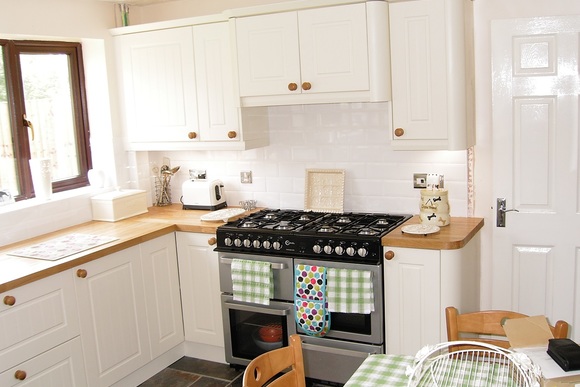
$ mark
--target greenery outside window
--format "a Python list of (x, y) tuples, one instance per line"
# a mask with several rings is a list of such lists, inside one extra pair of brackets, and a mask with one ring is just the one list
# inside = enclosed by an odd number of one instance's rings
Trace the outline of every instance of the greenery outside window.
[(16, 200), (28, 199), (35, 196), (31, 176), (29, 162), (30, 158), (49, 158), (51, 162), (53, 192), (59, 192), (88, 185), (87, 172), (92, 166), (89, 141), (89, 130), (81, 46), (80, 42), (18, 41), (0, 39), (0, 134), (0, 189), (9, 191)]

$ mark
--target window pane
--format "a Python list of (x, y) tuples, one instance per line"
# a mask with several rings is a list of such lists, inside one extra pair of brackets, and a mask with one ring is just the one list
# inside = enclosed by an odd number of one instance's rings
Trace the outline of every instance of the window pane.
[(9, 111), (7, 87), (4, 62), (4, 47), (0, 45), (0, 135), (0, 190), (8, 190), (14, 196), (19, 195), (18, 184), (16, 169), (16, 162), (14, 154), (11, 130), (11, 125)]
[(27, 119), (33, 123), (34, 129), (34, 139), (30, 136), (30, 146), (31, 158), (50, 158), (52, 162), (52, 172), (53, 182), (79, 176), (80, 170), (76, 145), (76, 133), (74, 125), (74, 110), (70, 80), (69, 59), (67, 54), (21, 54), (20, 58)]

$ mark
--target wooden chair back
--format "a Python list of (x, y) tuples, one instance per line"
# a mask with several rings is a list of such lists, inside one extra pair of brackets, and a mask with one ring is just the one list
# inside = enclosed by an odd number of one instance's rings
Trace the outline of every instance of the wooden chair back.
[[(510, 348), (509, 340), (500, 338), (506, 336), (503, 327), (503, 322), (507, 319), (529, 317), (527, 315), (516, 312), (500, 310), (490, 310), (461, 314), (460, 315), (455, 307), (447, 307), (445, 311), (446, 315), (447, 331), (448, 341), (455, 341), (464, 339), (492, 344), (504, 348)], [(554, 326), (550, 326), (554, 338), (567, 338), (568, 332), (568, 323), (559, 319)], [(492, 338), (487, 338), (472, 337), (466, 338), (465, 334), (486, 335), (495, 336)]]
[[(243, 377), (243, 387), (259, 387), (263, 386), (272, 379), (275, 378), (272, 382), (268, 384), (268, 387), (305, 387), (305, 375), (301, 341), (299, 335), (295, 334), (290, 336), (289, 342), (289, 346), (269, 351), (253, 359), (246, 368)], [(290, 370), (282, 374), (281, 373), (288, 369)]]

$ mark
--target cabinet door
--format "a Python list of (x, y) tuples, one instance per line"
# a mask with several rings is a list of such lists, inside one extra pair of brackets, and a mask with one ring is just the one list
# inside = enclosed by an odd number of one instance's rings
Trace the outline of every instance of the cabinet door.
[(214, 246), (209, 244), (212, 236), (207, 234), (199, 234), (176, 232), (177, 241), (179, 270), (181, 287), (185, 334), (186, 341), (207, 344), (220, 347), (224, 347), (224, 340), (219, 282), (218, 255), (213, 251)]
[(156, 358), (170, 349), (183, 342), (184, 338), (179, 281), (175, 240), (173, 233), (143, 243), (140, 245), (145, 293), (147, 320), (149, 328), (149, 336), (151, 344), (152, 358)]
[[(240, 97), (293, 94), (300, 93), (300, 71), (297, 16), (296, 12), (286, 12), (282, 13), (238, 18), (236, 22), (237, 55), (239, 76)], [(291, 84), (297, 87), (293, 90)]]
[(87, 375), (90, 386), (109, 386), (147, 363), (151, 358), (148, 334), (142, 271), (139, 246), (135, 246), (85, 264), (74, 269), (82, 341)]
[[(0, 385), (4, 387), (19, 386), (60, 387), (64, 386), (71, 387), (79, 387), (87, 385), (82, 350), (81, 340), (77, 337), (14, 367), (0, 374)], [(17, 379), (16, 375), (25, 379)]]
[(4, 301), (0, 306), (0, 359), (0, 372), (21, 362), (79, 335), (79, 325), (74, 285), (70, 272), (66, 271), (0, 294), (0, 299)]
[(240, 141), (237, 107), (235, 108), (232, 70), (233, 66), (228, 23), (210, 24), (193, 26), (195, 60), (196, 64), (195, 71), (197, 83), (197, 95), (199, 122), (199, 141)]
[[(369, 90), (369, 71), (366, 8), (365, 3), (300, 11), (298, 15), (299, 21), (301, 76), (301, 88), (303, 93), (315, 93)], [(311, 88), (307, 91), (304, 83), (309, 83)]]
[(123, 35), (116, 38), (117, 55), (121, 58), (121, 74), (123, 86), (127, 130), (130, 142), (187, 141), (189, 132), (197, 132), (197, 118), (192, 27), (170, 29)]
[(393, 135), (393, 140), (447, 140), (447, 58), (445, 6), (446, 1), (438, 0), (418, 0), (392, 3), (389, 4), (390, 27), (391, 34), (393, 129), (401, 128), (405, 131), (402, 136)]
[(440, 340), (440, 317), (442, 312), (440, 302), (440, 251), (404, 248), (385, 247), (385, 251), (392, 251), (394, 255), (393, 259), (384, 261), (385, 279), (386, 347), (386, 353), (413, 355), (426, 344), (437, 344)]

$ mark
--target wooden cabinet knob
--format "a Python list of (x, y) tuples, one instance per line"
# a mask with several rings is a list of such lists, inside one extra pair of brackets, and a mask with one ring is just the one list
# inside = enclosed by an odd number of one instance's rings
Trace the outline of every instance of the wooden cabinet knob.
[(228, 138), (232, 139), (237, 137), (237, 132), (235, 131), (229, 131), (228, 134)]
[(289, 83), (288, 85), (288, 89), (291, 91), (296, 91), (298, 87), (299, 86), (295, 83)]
[(12, 306), (15, 305), (16, 301), (15, 297), (14, 296), (6, 295), (3, 300), (4, 304), (8, 306)]
[(208, 245), (215, 245), (217, 243), (217, 239), (214, 237), (212, 237), (208, 239)]
[(311, 89), (311, 84), (308, 82), (304, 82), (302, 85), (302, 89), (307, 91)]
[(390, 250), (385, 252), (384, 257), (387, 260), (391, 260), (395, 257), (395, 253), (392, 251)]
[(86, 278), (88, 273), (87, 272), (85, 269), (78, 269), (76, 273), (77, 275), (77, 277), (82, 278)]
[(188, 134), (188, 138), (191, 139), (195, 139), (197, 137), (197, 133), (195, 132), (189, 132)]
[(394, 133), (396, 137), (400, 137), (404, 135), (404, 129), (402, 128), (396, 128), (394, 132)]
[(17, 380), (25, 380), (27, 376), (26, 372), (22, 370), (16, 370), (14, 376)]

